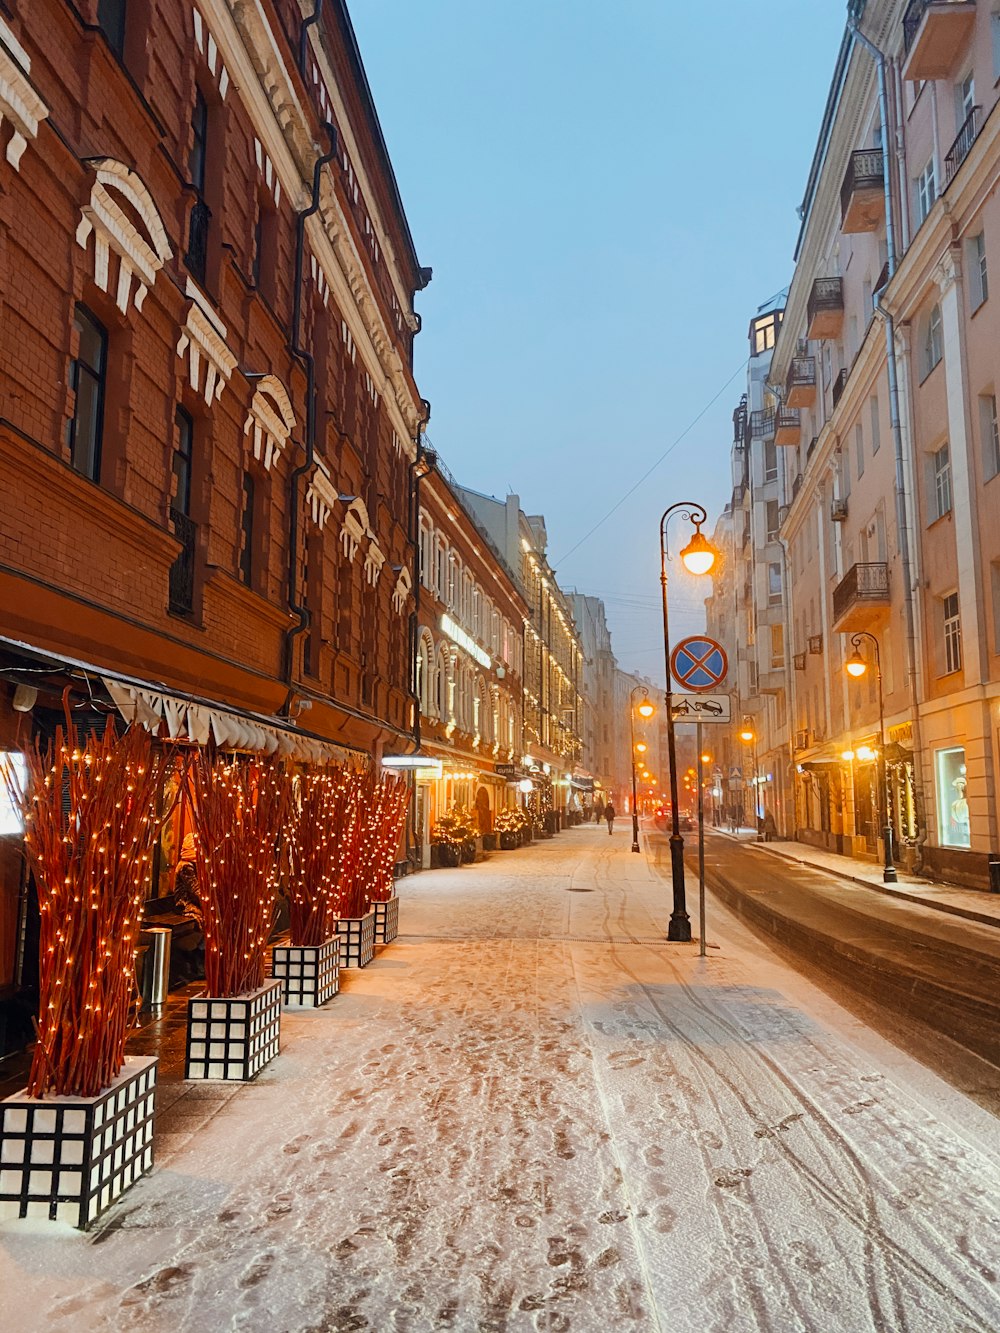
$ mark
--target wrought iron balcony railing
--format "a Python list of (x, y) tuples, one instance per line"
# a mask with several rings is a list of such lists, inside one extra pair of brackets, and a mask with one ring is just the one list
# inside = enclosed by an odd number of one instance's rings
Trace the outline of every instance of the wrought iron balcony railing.
[(813, 284), (807, 304), (807, 321), (811, 337), (821, 338), (835, 336), (843, 316), (844, 304), (842, 279), (838, 277), (816, 278)]
[(173, 614), (184, 615), (192, 613), (194, 602), (194, 583), (197, 524), (183, 511), (171, 507), (170, 516), (175, 535), (182, 545), (182, 549), (169, 569), (169, 611)]
[(775, 429), (775, 412), (771, 410), (756, 410), (751, 413), (751, 433), (754, 438), (760, 438), (764, 439), (773, 437)]
[[(841, 190), (842, 225), (851, 231), (874, 230), (875, 215), (881, 202), (881, 197), (884, 190), (883, 153), (881, 149), (861, 149), (851, 153)], [(849, 217), (855, 200), (859, 201), (872, 197), (872, 205), (860, 207), (857, 217)]]
[(853, 565), (833, 591), (833, 611), (835, 623), (856, 604), (862, 602), (883, 604), (889, 601), (889, 572), (887, 563), (861, 563)]
[(198, 198), (192, 208), (189, 219), (188, 244), (185, 260), (186, 266), (194, 278), (204, 286), (206, 276), (209, 229), (212, 214), (204, 200)]
[(840, 370), (833, 383), (832, 390), (832, 402), (834, 409), (838, 405), (848, 382), (850, 371), (845, 367)]
[(946, 173), (946, 181), (949, 183), (966, 158), (979, 132), (979, 117), (982, 109), (978, 106), (973, 106), (945, 157)]

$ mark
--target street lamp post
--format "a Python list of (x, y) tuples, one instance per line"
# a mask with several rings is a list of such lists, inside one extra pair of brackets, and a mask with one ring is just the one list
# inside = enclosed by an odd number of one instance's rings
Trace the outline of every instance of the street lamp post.
[(751, 747), (751, 754), (753, 766), (753, 778), (751, 784), (753, 795), (753, 812), (756, 841), (764, 842), (764, 834), (762, 826), (762, 819), (759, 812), (760, 802), (760, 786), (759, 769), (757, 760), (756, 733), (749, 718), (745, 716), (739, 738)]
[(851, 643), (854, 653), (845, 663), (845, 668), (852, 677), (860, 678), (867, 672), (868, 664), (860, 650), (861, 641), (866, 638), (872, 645), (876, 673), (879, 717), (879, 743), (878, 778), (884, 814), (883, 836), (884, 842), (884, 858), (883, 879), (884, 883), (897, 883), (898, 877), (893, 861), (893, 833), (891, 820), (885, 745), (883, 683), (879, 643), (876, 636), (867, 631), (860, 631), (852, 636)]
[[(635, 686), (630, 693), (630, 706), (629, 710), (630, 720), (632, 797), (632, 843), (631, 852), (640, 853), (637, 801), (636, 744), (634, 733), (634, 718), (636, 710), (645, 719), (651, 718), (655, 710), (643, 686)], [(637, 709), (634, 701), (637, 693), (642, 693), (644, 697)]]
[(665, 695), (671, 813), (670, 847), (673, 906), (668, 928), (667, 939), (672, 942), (686, 942), (691, 940), (691, 924), (686, 908), (684, 868), (684, 841), (680, 830), (678, 785), (674, 721), (672, 711), (672, 692), (667, 584), (667, 524), (673, 513), (680, 513), (696, 527), (687, 546), (682, 549), (681, 558), (689, 572), (699, 575), (709, 573), (718, 554), (701, 532), (701, 525), (708, 519), (704, 506), (690, 502), (679, 502), (667, 508), (660, 520), (661, 591), (666, 683)]

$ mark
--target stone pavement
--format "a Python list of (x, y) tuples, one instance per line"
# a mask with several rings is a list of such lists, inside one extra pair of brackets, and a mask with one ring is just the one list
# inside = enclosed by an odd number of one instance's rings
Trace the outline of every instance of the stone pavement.
[(401, 934), (324, 1009), (284, 1015), (281, 1054), (253, 1084), (232, 1088), (167, 1083), (155, 1166), (86, 1237), (50, 1223), (0, 1229), (0, 1278), (6, 1326), (24, 1333), (81, 1330), (421, 1333), (442, 1328), (471, 1333), (600, 1333), (622, 1329), (678, 1333), (964, 1329), (993, 1333), (1000, 1323), (994, 1256), (1000, 1179), (995, 1120), (849, 1015), (713, 903), (710, 956), (699, 959), (696, 945), (664, 944), (670, 892), (649, 858), (629, 854), (630, 835), (589, 827), (469, 867), (418, 874), (401, 884)]

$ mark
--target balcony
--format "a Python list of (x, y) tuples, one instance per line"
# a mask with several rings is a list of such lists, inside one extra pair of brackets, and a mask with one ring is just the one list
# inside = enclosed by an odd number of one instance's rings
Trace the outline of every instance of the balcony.
[(841, 191), (841, 206), (842, 210), (841, 229), (844, 233), (854, 234), (877, 231), (884, 223), (884, 193), (883, 154), (881, 149), (856, 150), (851, 154)]
[(832, 405), (835, 410), (846, 388), (849, 377), (849, 369), (844, 366), (838, 373), (833, 383), (832, 390)]
[(945, 158), (946, 174), (946, 182), (949, 183), (966, 158), (978, 134), (981, 111), (980, 106), (974, 106), (968, 115)]
[(818, 278), (814, 282), (807, 306), (807, 334), (810, 339), (819, 340), (837, 339), (843, 326), (844, 312), (843, 285), (841, 277), (835, 278)]
[(888, 567), (885, 563), (854, 564), (833, 592), (833, 628), (839, 632), (852, 633), (863, 631), (875, 632), (887, 622), (890, 605)]
[(775, 412), (771, 410), (756, 410), (751, 413), (751, 437), (759, 439), (768, 439), (773, 438), (775, 431)]
[(184, 511), (171, 507), (170, 515), (175, 537), (182, 543), (182, 549), (169, 569), (168, 596), (168, 611), (174, 615), (191, 615), (194, 605), (194, 579), (197, 526)]
[(905, 55), (902, 73), (904, 80), (915, 81), (950, 79), (954, 74), (960, 58), (969, 44), (975, 23), (976, 4), (971, 0), (912, 0), (905, 13), (903, 22)]
[(775, 414), (775, 427), (774, 436), (775, 444), (779, 446), (797, 446), (799, 442), (801, 433), (800, 412), (796, 409), (783, 407)]
[(811, 356), (792, 357), (786, 381), (786, 406), (790, 408), (812, 407), (816, 396), (816, 359)]

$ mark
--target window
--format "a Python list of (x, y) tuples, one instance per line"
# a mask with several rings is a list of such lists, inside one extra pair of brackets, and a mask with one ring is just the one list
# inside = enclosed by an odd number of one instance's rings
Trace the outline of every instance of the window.
[(251, 263), (252, 281), (266, 299), (273, 302), (275, 296), (277, 261), (277, 213), (266, 198), (262, 196), (258, 198), (253, 238), (253, 251)]
[(120, 60), (124, 53), (127, 0), (98, 0), (97, 13), (98, 25), (104, 33), (109, 45)]
[(933, 521), (947, 514), (952, 509), (952, 493), (949, 445), (945, 444), (931, 456), (931, 467), (933, 482), (933, 501), (932, 505)]
[(880, 446), (880, 429), (879, 400), (877, 395), (873, 395), (869, 401), (871, 426), (872, 452), (873, 457), (879, 452)]
[(932, 308), (927, 318), (923, 348), (924, 362), (924, 378), (937, 366), (941, 360), (943, 353), (942, 324), (940, 306), (936, 303)]
[(865, 458), (863, 429), (860, 423), (855, 426), (855, 441), (857, 473), (859, 480), (863, 476), (865, 465)]
[(985, 239), (984, 233), (980, 233), (968, 242), (968, 260), (970, 279), (969, 287), (970, 299), (974, 311), (988, 299), (988, 278)]
[(936, 198), (936, 177), (934, 160), (933, 155), (922, 172), (916, 177), (915, 186), (916, 221), (918, 228), (927, 217)]
[(244, 473), (242, 490), (243, 504), (240, 528), (241, 536), (239, 556), (239, 572), (241, 580), (248, 587), (252, 586), (254, 563), (253, 556), (254, 530), (255, 486), (252, 476)]
[(956, 100), (956, 127), (960, 129), (971, 114), (975, 104), (974, 74), (970, 71), (963, 80), (956, 84), (955, 92)]
[(175, 423), (177, 432), (173, 460), (173, 474), (176, 480), (172, 509), (184, 515), (190, 515), (192, 459), (193, 449), (193, 422), (189, 414), (183, 408), (178, 408), (175, 417)]
[(779, 528), (779, 506), (777, 500), (769, 500), (766, 504), (766, 540), (770, 542), (777, 540)]
[(770, 628), (771, 650), (771, 668), (781, 668), (784, 664), (784, 632), (782, 624), (772, 624)]
[(998, 428), (997, 399), (993, 393), (979, 396), (980, 428), (984, 479), (988, 480), (1000, 473), (1000, 428)]
[(754, 322), (752, 329), (752, 338), (753, 354), (758, 355), (773, 348), (775, 343), (777, 329), (780, 322), (780, 314), (775, 312)]
[(993, 561), (991, 565), (991, 593), (993, 624), (993, 652), (1000, 655), (1000, 562)]
[(84, 306), (77, 305), (73, 324), (78, 338), (78, 354), (72, 368), (72, 384), (75, 394), (75, 404), (70, 437), (71, 463), (76, 470), (94, 481), (99, 479), (100, 469), (107, 353), (107, 333)]
[(197, 88), (192, 118), (193, 137), (188, 166), (190, 179), (200, 197), (204, 194), (206, 176), (208, 129), (208, 107), (203, 93)]
[(768, 599), (771, 604), (781, 603), (782, 598), (782, 582), (780, 562), (770, 562), (768, 566)]
[(940, 843), (945, 846), (971, 847), (969, 805), (967, 798), (967, 773), (964, 747), (955, 747), (937, 751), (935, 755), (935, 781), (938, 816), (938, 828)]
[(764, 482), (776, 480), (778, 475), (777, 448), (773, 437), (764, 441), (763, 459), (764, 477)]
[(838, 498), (845, 500), (849, 499), (851, 492), (851, 474), (849, 448), (840, 453), (838, 470), (840, 484)]
[(1000, 12), (993, 12), (991, 16), (992, 60), (994, 79), (1000, 78)]
[(942, 599), (944, 662), (944, 673), (949, 674), (960, 671), (962, 666), (961, 634), (958, 593), (954, 592)]

